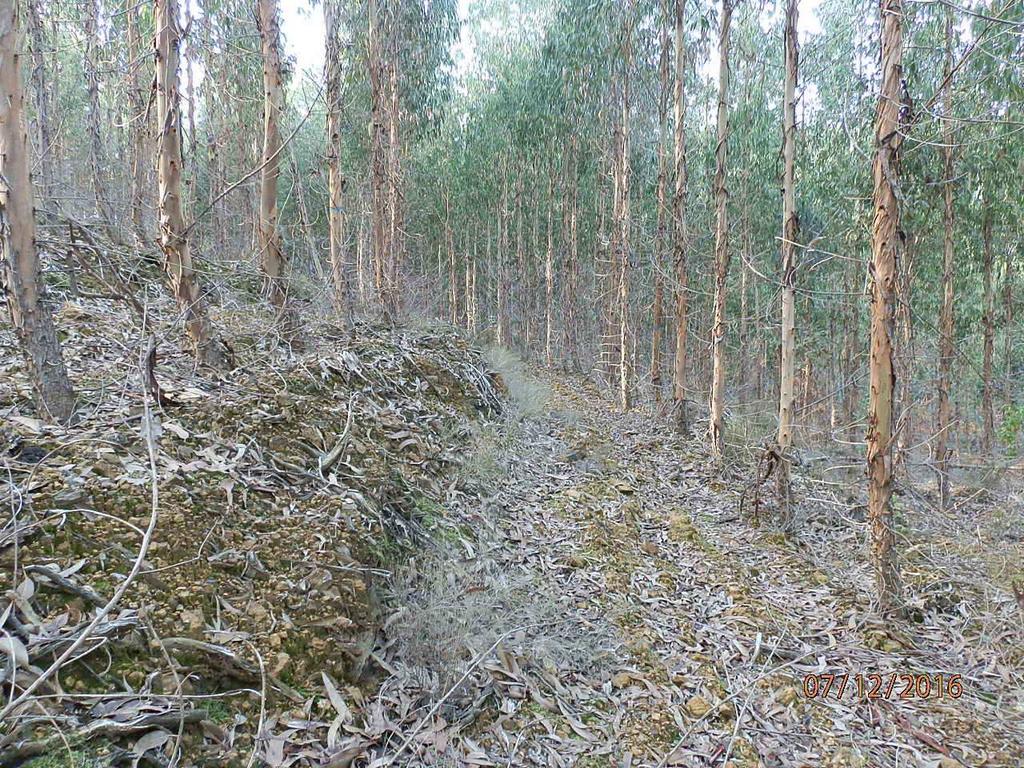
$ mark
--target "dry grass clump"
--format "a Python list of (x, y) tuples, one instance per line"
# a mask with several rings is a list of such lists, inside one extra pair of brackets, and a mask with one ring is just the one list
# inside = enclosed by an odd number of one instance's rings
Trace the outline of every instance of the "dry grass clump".
[(592, 671), (601, 669), (610, 662), (613, 643), (611, 628), (596, 628), (577, 619), (569, 600), (535, 575), (510, 572), (488, 553), (471, 560), (455, 557), (454, 550), (425, 561), (414, 562), (396, 576), (394, 603), (404, 605), (388, 630), (398, 645), (400, 659), (416, 674), (428, 676), (437, 695), (443, 695), (466, 672), (473, 660), (496, 644), (512, 650), (518, 658), (550, 668)]
[(543, 413), (551, 397), (550, 387), (536, 378), (529, 375), (523, 360), (516, 354), (502, 347), (492, 346), (485, 352), (485, 360), (490, 368), (500, 375), (508, 390), (508, 399), (512, 407), (513, 415), (524, 417), (536, 416)]

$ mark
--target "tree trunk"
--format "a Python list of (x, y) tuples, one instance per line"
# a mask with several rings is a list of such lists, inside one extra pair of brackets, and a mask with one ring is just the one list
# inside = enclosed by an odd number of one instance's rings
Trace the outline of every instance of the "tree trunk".
[(565, 268), (565, 285), (563, 298), (565, 311), (564, 342), (566, 354), (574, 369), (578, 370), (580, 366), (579, 350), (578, 305), (579, 262), (578, 245), (578, 212), (579, 198), (577, 160), (577, 138), (575, 133), (570, 140), (570, 148), (568, 189), (567, 260)]
[(525, 260), (525, 248), (523, 230), (523, 180), (517, 177), (514, 194), (514, 218), (516, 223), (515, 242), (515, 263), (517, 279), (509, 283), (508, 289), (510, 308), (510, 325), (512, 336), (520, 350), (524, 352), (528, 349), (528, 333), (524, 333), (524, 322), (525, 318), (523, 307), (524, 281), (526, 277), (524, 268)]
[(136, 247), (143, 250), (151, 240), (147, 233), (145, 223), (146, 170), (152, 160), (148, 150), (149, 134), (149, 124), (146, 96), (139, 70), (143, 61), (143, 49), (139, 27), (140, 21), (139, 4), (134, 0), (126, 0), (125, 15), (129, 64), (128, 102), (130, 111), (130, 153), (129, 157), (130, 173), (130, 214)]
[(98, 19), (98, 0), (86, 0), (85, 6), (84, 27), (85, 48), (83, 66), (86, 80), (88, 108), (87, 113), (87, 128), (90, 138), (89, 167), (93, 187), (95, 210), (97, 217), (114, 240), (118, 240), (113, 224), (111, 211), (107, 195), (103, 170), (107, 166), (101, 128), (98, 68), (96, 57), (96, 47), (99, 40)]
[(451, 222), (451, 207), (449, 193), (445, 191), (445, 211), (446, 215), (444, 227), (447, 253), (449, 298), (449, 322), (454, 326), (458, 326), (460, 313), (458, 297), (459, 293), (459, 285), (457, 273), (457, 262), (453, 228)]
[[(1012, 364), (1013, 338), (1011, 331), (1015, 317), (1013, 295), (1013, 275), (1014, 255), (1008, 248), (1004, 254), (1005, 266), (1003, 281), (1002, 303), (1004, 336), (1004, 376), (1009, 376)], [(1014, 395), (1011, 387), (1005, 388), (1008, 403), (1012, 403)]]
[(391, 46), (390, 54), (388, 58), (389, 86), (388, 132), (389, 158), (388, 180), (389, 184), (389, 267), (388, 296), (390, 316), (397, 318), (399, 303), (399, 280), (403, 250), (402, 246), (403, 204), (401, 181), (401, 167), (402, 149), (400, 139), (400, 117), (398, 75), (399, 54), (398, 49), (398, 37), (394, 30), (389, 26)]
[(873, 199), (875, 212), (872, 229), (872, 288), (869, 417), (867, 440), (867, 470), (869, 485), (869, 519), (873, 565), (880, 608), (887, 612), (900, 604), (902, 588), (896, 555), (891, 504), (892, 476), (892, 418), (895, 377), (893, 362), (894, 301), (898, 254), (903, 238), (900, 226), (898, 179), (902, 121), (901, 106), (903, 0), (881, 0), (881, 81), (875, 128), (875, 154), (873, 164)]
[(944, 70), (943, 119), (943, 155), (944, 165), (943, 198), (944, 203), (943, 216), (944, 227), (942, 284), (943, 294), (939, 324), (939, 346), (936, 438), (934, 449), (935, 466), (940, 509), (947, 510), (950, 500), (949, 461), (948, 437), (951, 426), (951, 413), (950, 394), (952, 362), (955, 352), (953, 343), (954, 325), (954, 291), (953, 280), (954, 258), (954, 198), (953, 181), (954, 169), (953, 152), (954, 132), (952, 120), (951, 70), (952, 66), (952, 15), (947, 11), (946, 20), (946, 60)]
[(298, 212), (299, 224), (305, 242), (313, 272), (318, 281), (319, 285), (326, 286), (329, 281), (324, 271), (320, 255), (320, 248), (317, 244), (306, 200), (305, 186), (294, 147), (290, 144), (288, 148), (290, 170), (295, 183), (295, 200)]
[(345, 223), (344, 196), (346, 180), (341, 167), (342, 136), (341, 131), (343, 89), (341, 23), (341, 0), (324, 0), (325, 36), (326, 40), (325, 69), (327, 144), (329, 249), (335, 310), (351, 322), (352, 302), (349, 256), (345, 241)]
[[(191, 7), (191, 0), (185, 0), (184, 11), (185, 33), (184, 38), (185, 88), (187, 107), (188, 131), (182, 142), (183, 168), (191, 168), (191, 179), (187, 182), (185, 193), (189, 198), (186, 202), (185, 211), (193, 210), (197, 188), (197, 179), (198, 137), (195, 120), (196, 112), (194, 64), (195, 56), (195, 47), (190, 33), (195, 19)], [(201, 253), (201, 230), (197, 227), (192, 234), (196, 250)], [(187, 137), (188, 143), (184, 143)]]
[(633, 0), (626, 5), (625, 35), (622, 68), (621, 107), (621, 122), (618, 146), (617, 180), (616, 185), (618, 192), (617, 220), (614, 224), (617, 231), (618, 266), (617, 295), (619, 399), (621, 408), (625, 411), (631, 407), (632, 395), (630, 341), (630, 229), (631, 224), (630, 211), (631, 171), (630, 143), (630, 72), (632, 61)]
[[(464, 302), (466, 310), (465, 319), (465, 326), (467, 331), (471, 336), (475, 336), (477, 332), (477, 315), (475, 278), (477, 263), (477, 251), (478, 237), (473, 240), (472, 250), (466, 245), (466, 254), (467, 262), (464, 274)], [(479, 235), (479, 226), (476, 233)]]
[(23, 125), (23, 96), (21, 78), (22, 42), (16, 2), (0, 2), (0, 290), (6, 297), (14, 329), (26, 358), (39, 416), (67, 423), (73, 414), (75, 398), (65, 367), (44, 285), (40, 279), (35, 242), (34, 204), (29, 167), (29, 144)]
[(54, 193), (53, 150), (53, 138), (50, 114), (51, 97), (46, 69), (45, 40), (40, 10), (41, 0), (30, 0), (26, 4), (28, 29), (30, 38), (32, 66), (30, 80), (32, 88), (35, 111), (36, 154), (39, 170), (37, 186), (44, 201), (49, 201)]
[(384, 38), (381, 0), (368, 0), (369, 17), (367, 38), (368, 42), (368, 63), (371, 91), (371, 192), (372, 248), (375, 286), (379, 310), (386, 321), (394, 322), (390, 298), (390, 265), (392, 244), (390, 240), (391, 228), (389, 181), (389, 131), (387, 120), (389, 105), (385, 65)]
[[(206, 135), (208, 188), (207, 207), (210, 219), (209, 230), (212, 238), (211, 251), (217, 255), (219, 260), (223, 260), (227, 250), (227, 235), (225, 229), (225, 201), (219, 197), (226, 184), (224, 177), (224, 164), (221, 160), (220, 138), (223, 134), (223, 112), (218, 108), (216, 94), (226, 92), (224, 65), (218, 66), (219, 53), (213, 35), (214, 27), (208, 6), (210, 0), (206, 0), (202, 5), (203, 13), (202, 19), (204, 34), (203, 47), (204, 80), (208, 86), (203, 88), (204, 102), (204, 126)], [(217, 88), (210, 87), (216, 78)], [(125, 0), (131, 5), (135, 0)]]
[(656, 227), (653, 266), (654, 294), (652, 310), (652, 327), (650, 377), (655, 399), (660, 400), (662, 392), (663, 305), (664, 301), (663, 269), (666, 262), (666, 253), (668, 241), (667, 229), (668, 213), (666, 203), (667, 171), (667, 123), (669, 80), (669, 9), (667, 0), (660, 2), (661, 18), (660, 22), (659, 95), (658, 105), (659, 125), (657, 157), (656, 208)]
[(983, 421), (982, 444), (982, 452), (986, 455), (991, 455), (995, 437), (992, 376), (993, 366), (995, 326), (994, 321), (995, 305), (992, 276), (993, 265), (992, 232), (993, 227), (991, 206), (987, 195), (983, 190), (982, 204), (983, 208), (982, 221), (983, 267), (983, 294), (984, 300), (983, 313), (982, 412)]
[(686, 141), (685, 126), (686, 107), (685, 86), (686, 54), (684, 20), (686, 0), (674, 0), (675, 32), (673, 162), (674, 169), (673, 214), (673, 248), (676, 280), (675, 299), (675, 346), (673, 372), (673, 398), (678, 428), (685, 433), (690, 431), (685, 397), (686, 353), (688, 325), (688, 292), (686, 203), (687, 191)]
[(898, 264), (895, 313), (898, 332), (894, 339), (894, 353), (900, 381), (898, 402), (899, 408), (899, 417), (897, 421), (896, 448), (893, 471), (907, 473), (910, 449), (913, 444), (913, 424), (914, 398), (911, 390), (915, 356), (913, 330), (912, 293), (915, 249), (915, 237), (908, 235), (905, 240), (902, 252), (902, 264)]
[(554, 247), (553, 210), (555, 205), (554, 196), (554, 170), (551, 169), (549, 177), (548, 194), (547, 239), (545, 261), (545, 359), (546, 365), (550, 368), (553, 364), (554, 314)]
[(260, 261), (265, 281), (265, 292), (281, 323), (287, 323), (288, 308), (287, 261), (278, 224), (279, 215), (277, 193), (282, 143), (280, 125), (284, 104), (280, 50), (279, 14), (276, 0), (258, 0), (258, 19), (262, 47), (264, 98), (264, 127), (258, 227), (258, 245), (261, 257)]
[(783, 219), (781, 252), (782, 258), (781, 358), (778, 438), (779, 452), (781, 457), (778, 469), (778, 483), (782, 507), (782, 522), (785, 527), (791, 527), (793, 521), (790, 479), (790, 453), (793, 443), (794, 370), (795, 360), (795, 262), (799, 225), (796, 209), (795, 184), (796, 97), (798, 75), (798, 43), (797, 39), (798, 7), (797, 0), (788, 0), (784, 36), (785, 58), (785, 82), (783, 108)]
[(356, 233), (356, 273), (359, 307), (364, 310), (368, 307), (369, 302), (371, 278), (370, 273), (372, 265), (368, 265), (368, 250), (372, 253), (371, 237), (367, 230), (367, 225), (370, 219), (363, 203), (365, 190), (360, 190), (357, 195), (358, 201), (358, 209)]
[(724, 407), (725, 363), (724, 356), (726, 287), (729, 265), (727, 167), (727, 146), (729, 129), (728, 112), (729, 66), (729, 37), (733, 0), (723, 0), (722, 7), (719, 47), (720, 63), (717, 115), (717, 137), (714, 194), (716, 213), (715, 248), (715, 265), (716, 273), (712, 338), (712, 379), (710, 396), (709, 439), (712, 455), (720, 460), (724, 452)]
[(180, 29), (177, 0), (155, 0), (156, 52), (156, 102), (159, 137), (157, 165), (161, 248), (164, 254), (164, 265), (171, 291), (177, 302), (197, 361), (221, 369), (230, 367), (224, 344), (213, 335), (207, 315), (206, 306), (195, 275), (189, 243), (182, 212), (181, 177), (180, 102), (178, 87)]
[(508, 182), (507, 160), (503, 165), (503, 177), (501, 198), (499, 204), (498, 225), (499, 229), (497, 251), (497, 293), (496, 302), (497, 342), (499, 346), (507, 348), (509, 344), (509, 319), (507, 273), (508, 245)]

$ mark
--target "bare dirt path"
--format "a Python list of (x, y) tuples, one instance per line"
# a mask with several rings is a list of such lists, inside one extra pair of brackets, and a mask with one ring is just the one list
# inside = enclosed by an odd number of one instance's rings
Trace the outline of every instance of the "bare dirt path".
[[(497, 660), (484, 662), (495, 696), (456, 727), (465, 764), (571, 766), (1024, 766), (1023, 628), (1008, 605), (995, 622), (970, 617), (968, 599), (948, 605), (911, 593), (919, 608), (913, 621), (887, 625), (871, 611), (862, 526), (848, 517), (834, 531), (829, 520), (809, 515), (805, 535), (793, 543), (739, 515), (739, 497), (749, 478), (714, 471), (698, 445), (661, 429), (650, 413), (620, 414), (587, 386), (554, 382), (546, 411), (523, 421), (513, 445), (507, 446), (508, 476), (491, 502), (498, 529), (491, 552), (508, 578), (520, 576), (559, 598), (562, 617), (547, 628), (548, 653), (523, 650), (530, 627), (498, 643)], [(438, 742), (420, 735), (405, 757), (427, 765)], [(849, 675), (840, 698), (841, 676), (822, 694), (829, 675)]]

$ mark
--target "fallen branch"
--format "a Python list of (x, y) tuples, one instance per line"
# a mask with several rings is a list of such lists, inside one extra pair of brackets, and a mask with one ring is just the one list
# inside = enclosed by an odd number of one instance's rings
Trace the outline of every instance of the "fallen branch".
[(18, 696), (11, 699), (0, 712), (0, 723), (4, 720), (23, 704), (45, 683), (64, 666), (85, 643), (96, 629), (120, 602), (137, 577), (143, 566), (154, 535), (158, 518), (158, 482), (154, 430), (148, 390), (143, 384), (144, 394), (144, 407), (142, 431), (147, 447), (150, 463), (151, 497), (151, 511), (150, 520), (140, 545), (139, 551), (127, 576), (107, 603), (100, 609), (74, 642)]
[(120, 721), (109, 719), (94, 720), (82, 728), (70, 734), (59, 733), (42, 740), (27, 742), (4, 750), (0, 755), (0, 767), (15, 766), (32, 757), (47, 753), (65, 743), (67, 736), (76, 742), (82, 742), (99, 737), (117, 737), (157, 728), (170, 728), (203, 721), (209, 717), (207, 711), (202, 709), (184, 711), (145, 714), (129, 721)]

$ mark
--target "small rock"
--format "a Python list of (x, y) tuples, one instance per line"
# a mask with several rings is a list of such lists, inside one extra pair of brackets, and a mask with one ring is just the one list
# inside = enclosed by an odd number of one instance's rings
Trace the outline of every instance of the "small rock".
[(617, 689), (621, 689), (625, 688), (631, 684), (632, 678), (630, 674), (626, 672), (619, 672), (612, 676), (611, 681), (612, 686)]
[(51, 506), (57, 509), (62, 509), (67, 510), (86, 507), (89, 508), (93, 506), (93, 500), (83, 486), (71, 485), (64, 488), (53, 496), (51, 502)]
[(688, 700), (686, 704), (687, 711), (694, 717), (698, 718), (703, 717), (708, 714), (712, 706), (706, 699), (699, 695), (695, 695)]

